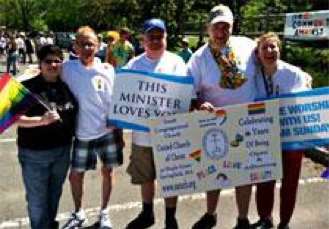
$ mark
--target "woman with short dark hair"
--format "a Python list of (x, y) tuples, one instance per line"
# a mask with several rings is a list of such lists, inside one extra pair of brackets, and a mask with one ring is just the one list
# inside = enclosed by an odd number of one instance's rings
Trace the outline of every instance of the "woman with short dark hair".
[(63, 59), (63, 53), (58, 47), (51, 45), (47, 45), (40, 48), (38, 52), (40, 74), (33, 78), (22, 82), (25, 87), (35, 94), (44, 105), (37, 103), (28, 110), (18, 121), (18, 136), (17, 140), (19, 161), (21, 165), (24, 184), (26, 189), (26, 198), (28, 205), (28, 211), (31, 227), (33, 229), (57, 229), (59, 224), (55, 220), (57, 213), (60, 197), (62, 193), (62, 187), (66, 177), (70, 162), (70, 155), (72, 139), (75, 129), (75, 122), (77, 110), (77, 103), (66, 84), (61, 81), (60, 75)]

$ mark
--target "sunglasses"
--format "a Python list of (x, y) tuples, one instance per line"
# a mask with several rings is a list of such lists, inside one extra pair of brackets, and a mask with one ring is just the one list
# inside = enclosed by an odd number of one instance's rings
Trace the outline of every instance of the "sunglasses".
[(61, 64), (63, 61), (59, 59), (47, 59), (43, 60), (43, 62), (50, 65), (51, 64)]

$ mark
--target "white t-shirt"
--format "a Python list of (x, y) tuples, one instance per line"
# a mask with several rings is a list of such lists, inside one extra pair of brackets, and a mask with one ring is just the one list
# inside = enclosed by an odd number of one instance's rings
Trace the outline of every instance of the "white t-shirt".
[(0, 39), (0, 47), (5, 48), (6, 46), (6, 39), (5, 38), (1, 36)]
[(106, 122), (108, 118), (108, 113), (111, 101), (110, 100), (113, 90), (113, 86), (115, 74), (113, 67), (108, 64), (103, 64), (96, 59), (92, 68), (86, 68), (79, 59), (75, 60), (71, 60), (64, 63), (62, 75), (63, 81), (67, 83), (70, 89), (76, 98), (79, 104), (78, 119), (76, 134), (78, 139), (83, 140), (91, 140), (96, 139), (106, 134), (108, 131), (106, 127)]
[[(187, 71), (185, 63), (182, 58), (175, 54), (168, 51), (165, 51), (162, 57), (157, 60), (153, 60), (147, 57), (145, 53), (131, 59), (124, 68), (127, 69), (138, 70), (159, 73), (170, 74), (180, 76), (187, 76)], [(151, 134), (137, 131), (132, 132), (132, 140), (134, 144), (142, 146), (151, 146), (150, 135)]]
[(17, 39), (16, 37), (17, 48), (20, 49), (25, 49), (25, 43), (23, 39), (24, 38), (19, 37)]
[(234, 89), (221, 88), (220, 84), (221, 80), (221, 72), (214, 58), (211, 53), (209, 46), (206, 44), (196, 51), (192, 56), (187, 65), (188, 69), (188, 75), (191, 75), (194, 79), (195, 92), (198, 93), (203, 101), (210, 102), (213, 106), (218, 107), (229, 105), (238, 104), (253, 101), (255, 98), (256, 91), (254, 78), (256, 65), (253, 52), (256, 45), (254, 41), (246, 37), (235, 37), (231, 36), (229, 41), (232, 48), (235, 53), (238, 69), (242, 71), (248, 79), (241, 87)]
[[(277, 70), (272, 77), (273, 87), (273, 94), (269, 95), (267, 94), (266, 87), (262, 73), (259, 70), (256, 78), (257, 94), (257, 98), (259, 99), (271, 97), (274, 97), (281, 94), (287, 94), (299, 92), (309, 90), (308, 85), (307, 87), (308, 79), (311, 76), (297, 67), (280, 60), (278, 60)], [(266, 77), (268, 76), (263, 76)]]
[(41, 36), (39, 39), (39, 45), (42, 46), (47, 44), (47, 39), (45, 37)]
[(54, 43), (54, 42), (53, 38), (49, 37), (46, 38), (46, 43), (49, 45), (53, 45)]

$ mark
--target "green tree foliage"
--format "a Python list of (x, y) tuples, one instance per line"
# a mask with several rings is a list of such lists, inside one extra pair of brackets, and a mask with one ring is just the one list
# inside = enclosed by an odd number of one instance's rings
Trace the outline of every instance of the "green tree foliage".
[(250, 35), (252, 36), (258, 33), (269, 31), (274, 31), (279, 32), (283, 31), (285, 20), (283, 13), (287, 11), (288, 7), (282, 3), (284, 1), (274, 0), (252, 0), (254, 1), (249, 1), (246, 5), (241, 8), (241, 13), (239, 17), (240, 18), (239, 22), (240, 22), (239, 28), (241, 28), (240, 32), (244, 34)]
[[(7, 28), (19, 30), (24, 30), (26, 31), (36, 29), (47, 29), (47, 21), (45, 20), (46, 10), (44, 6), (48, 5), (48, 1), (44, 0), (34, 1), (36, 0), (1, 0), (0, 2), (1, 6), (0, 13), (1, 24), (5, 25)], [(36, 26), (36, 28), (33, 27)]]
[(82, 1), (78, 0), (50, 0), (52, 1), (48, 1), (44, 4), (44, 8), (48, 9), (47, 10), (44, 19), (46, 20), (50, 30), (55, 31), (72, 31), (76, 29), (83, 22), (82, 18), (84, 14), (83, 12), (79, 11), (80, 5)]
[(320, 87), (329, 86), (329, 51), (328, 47), (326, 48), (303, 47), (303, 46), (290, 45), (285, 48), (287, 53), (286, 58), (287, 62), (300, 67), (305, 71), (309, 73), (313, 78), (313, 87), (315, 88)]

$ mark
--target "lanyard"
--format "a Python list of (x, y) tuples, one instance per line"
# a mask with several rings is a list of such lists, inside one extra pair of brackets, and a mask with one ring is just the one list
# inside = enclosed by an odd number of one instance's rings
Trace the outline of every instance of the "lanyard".
[(265, 88), (267, 95), (267, 97), (271, 97), (272, 96), (274, 91), (273, 88), (273, 82), (272, 77), (266, 77), (264, 73), (264, 69), (262, 68), (261, 67), (261, 72)]
[(239, 69), (236, 55), (232, 47), (229, 45), (224, 49), (225, 53), (222, 54), (220, 51), (215, 48), (211, 46), (211, 43), (209, 43), (210, 50), (213, 57), (221, 73), (220, 82), (219, 81), (219, 86), (224, 89), (229, 89), (234, 90), (241, 87), (248, 80), (244, 72), (243, 72)]

